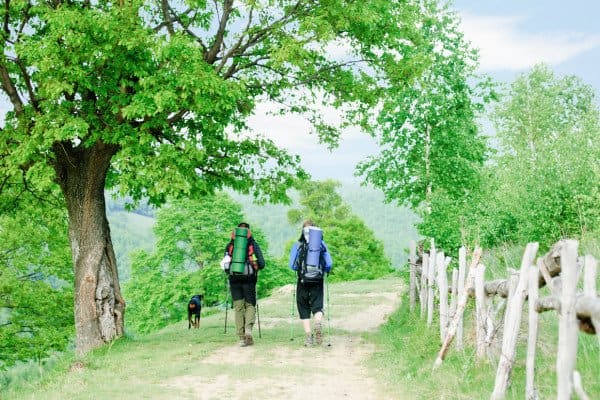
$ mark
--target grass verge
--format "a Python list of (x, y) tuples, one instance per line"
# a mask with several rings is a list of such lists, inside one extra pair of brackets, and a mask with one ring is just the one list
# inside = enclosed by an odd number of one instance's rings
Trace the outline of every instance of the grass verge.
[[(369, 366), (391, 398), (430, 399), (489, 399), (493, 390), (498, 358), (476, 362), (473, 344), (474, 334), (468, 327), (473, 326), (469, 320), (465, 324), (465, 338), (467, 345), (462, 351), (452, 347), (441, 367), (436, 370), (431, 369), (440, 347), (439, 322), (435, 320), (430, 328), (417, 314), (411, 314), (406, 300), (378, 332), (368, 335), (367, 338), (377, 343), (379, 351), (370, 358)], [(554, 398), (556, 394), (556, 377), (555, 373), (557, 332), (557, 319), (555, 314), (547, 313), (541, 315), (540, 328), (536, 361), (536, 384), (540, 398)], [(581, 373), (584, 387), (590, 398), (600, 398), (600, 381), (597, 377), (600, 370), (600, 355), (598, 337), (580, 333), (577, 364), (577, 370)], [(525, 377), (526, 323), (521, 330), (515, 365), (512, 374), (512, 381), (506, 395), (506, 399), (523, 399), (525, 395)], [(467, 309), (466, 316), (472, 315), (472, 310)]]

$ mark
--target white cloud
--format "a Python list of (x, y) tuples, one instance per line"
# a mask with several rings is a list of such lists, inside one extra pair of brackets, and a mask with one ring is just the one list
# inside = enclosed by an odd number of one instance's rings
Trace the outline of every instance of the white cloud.
[[(297, 153), (318, 148), (325, 148), (325, 145), (319, 144), (317, 135), (313, 133), (314, 131), (309, 121), (298, 114), (271, 115), (271, 113), (279, 108), (277, 104), (269, 102), (265, 102), (257, 104), (254, 115), (248, 119), (248, 125), (257, 133), (263, 134), (274, 141), (278, 146), (292, 150)], [(342, 121), (341, 112), (331, 107), (319, 106), (318, 109), (326, 122), (336, 125)], [(342, 135), (342, 140), (359, 137), (364, 135), (359, 128), (347, 128)]]
[(300, 116), (292, 114), (284, 115), (272, 115), (268, 114), (276, 108), (272, 103), (259, 103), (256, 108), (254, 115), (248, 119), (248, 125), (257, 133), (263, 134), (272, 140), (281, 147), (288, 149), (303, 149), (313, 147), (317, 142), (315, 135), (309, 135), (310, 129), (310, 124)]
[[(303, 167), (316, 179), (331, 178), (345, 180), (352, 180), (355, 165), (369, 155), (377, 152), (377, 147), (373, 139), (361, 132), (359, 128), (350, 128), (343, 132), (339, 148), (329, 151), (324, 144), (319, 144), (317, 136), (310, 133), (312, 129), (309, 122), (300, 116), (294, 114), (282, 115), (268, 115), (278, 107), (272, 103), (259, 103), (253, 116), (249, 118), (248, 125), (257, 133), (261, 133), (272, 140), (280, 147), (285, 148), (293, 154), (301, 155)], [(339, 122), (340, 118), (339, 110), (322, 107), (322, 112), (326, 120), (330, 122)]]
[(462, 13), (462, 28), (467, 40), (471, 41), (474, 46), (480, 49), (481, 70), (486, 71), (509, 70), (520, 70), (527, 69), (540, 62), (557, 65), (582, 53), (600, 46), (600, 35), (588, 35), (578, 32), (567, 32), (563, 31), (532, 33), (521, 29), (521, 25), (528, 20), (524, 17), (517, 17), (481, 16), (468, 13)]

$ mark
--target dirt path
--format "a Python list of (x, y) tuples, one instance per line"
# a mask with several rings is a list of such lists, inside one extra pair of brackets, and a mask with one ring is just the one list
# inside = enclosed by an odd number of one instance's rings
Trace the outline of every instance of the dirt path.
[[(242, 400), (263, 399), (307, 400), (314, 399), (385, 399), (391, 397), (383, 395), (364, 363), (376, 347), (361, 337), (363, 332), (376, 329), (399, 304), (403, 286), (399, 280), (388, 280), (383, 288), (378, 286), (375, 292), (368, 292), (370, 281), (340, 285), (331, 294), (331, 322), (332, 336), (326, 337), (323, 347), (303, 348), (299, 322), (295, 320), (295, 332), (291, 341), (281, 339), (282, 332), (289, 332), (290, 322), (291, 286), (282, 288), (270, 298), (260, 303), (261, 323), (264, 339), (258, 339), (253, 347), (241, 348), (233, 343), (220, 348), (201, 360), (198, 367), (205, 371), (209, 370), (215, 373), (200, 375), (190, 374), (171, 378), (159, 385), (178, 394), (178, 398), (209, 399), (238, 399)], [(280, 337), (279, 341), (266, 339), (274, 336)], [(287, 317), (282, 310), (287, 310)]]

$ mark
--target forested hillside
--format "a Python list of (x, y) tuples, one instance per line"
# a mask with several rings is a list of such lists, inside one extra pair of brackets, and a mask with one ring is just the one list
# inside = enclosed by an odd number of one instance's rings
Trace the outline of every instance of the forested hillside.
[(135, 251), (142, 250), (151, 251), (154, 246), (155, 240), (153, 230), (155, 219), (152, 217), (141, 215), (134, 212), (120, 211), (108, 213), (109, 222), (113, 236), (113, 243), (118, 264), (120, 278), (124, 281), (128, 280), (130, 276), (130, 269), (131, 263), (130, 254)]
[[(338, 191), (344, 201), (350, 205), (354, 214), (361, 218), (364, 222), (384, 244), (384, 252), (391, 260), (393, 266), (400, 267), (407, 259), (406, 247), (409, 241), (417, 237), (416, 229), (414, 225), (419, 219), (409, 209), (390, 204), (385, 204), (383, 195), (380, 191), (353, 183), (343, 183)], [(123, 206), (123, 201), (108, 200), (108, 215), (121, 279), (125, 280), (129, 279), (131, 262), (129, 254), (133, 251), (140, 250), (152, 251), (155, 239), (152, 230), (154, 220), (151, 208), (145, 207), (128, 212)], [(292, 205), (271, 204), (259, 205), (255, 204), (250, 197), (231, 193), (232, 197), (241, 204), (251, 226), (257, 226), (264, 232), (269, 243), (269, 252), (274, 257), (282, 257), (286, 243), (297, 238), (300, 227), (293, 226), (288, 222), (287, 213), (297, 202), (297, 196), (292, 196), (295, 201)]]
[(407, 244), (410, 240), (417, 239), (418, 235), (415, 224), (420, 220), (410, 209), (393, 204), (384, 203), (384, 196), (381, 191), (368, 187), (361, 186), (355, 183), (344, 183), (339, 190), (341, 196), (352, 208), (353, 212), (361, 218), (369, 228), (373, 230), (377, 238), (383, 241), (386, 253), (391, 259), (394, 266), (401, 266), (407, 259)]
[[(375, 234), (378, 239), (383, 241), (385, 253), (396, 267), (401, 266), (407, 259), (406, 247), (409, 241), (418, 237), (414, 224), (419, 220), (413, 212), (406, 208), (384, 203), (384, 196), (380, 191), (354, 183), (342, 183), (338, 191), (342, 198)], [(295, 240), (299, 233), (299, 227), (291, 226), (287, 219), (287, 212), (297, 201), (297, 196), (293, 196), (294, 204), (290, 207), (279, 205), (255, 205), (248, 196), (233, 195), (242, 204), (245, 212), (251, 221), (260, 224), (269, 239), (271, 252), (275, 256), (281, 256), (287, 242), (291, 240)]]

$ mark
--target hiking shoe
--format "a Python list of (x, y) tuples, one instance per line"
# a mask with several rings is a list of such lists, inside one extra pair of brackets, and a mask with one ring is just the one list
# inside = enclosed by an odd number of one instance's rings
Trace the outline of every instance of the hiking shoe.
[(245, 335), (245, 337), (244, 341), (246, 346), (250, 346), (254, 344), (253, 338), (252, 335)]
[(305, 340), (304, 345), (305, 347), (309, 347), (313, 346), (313, 336), (309, 334), (308, 336), (307, 334)]
[(320, 323), (316, 323), (318, 324), (315, 324), (315, 335), (316, 343), (317, 345), (321, 345), (323, 342), (322, 326)]

